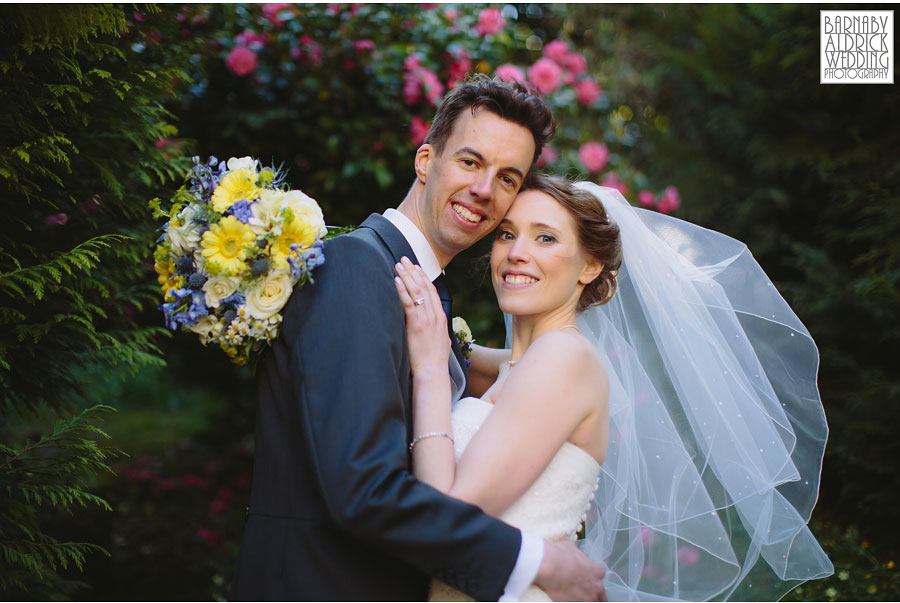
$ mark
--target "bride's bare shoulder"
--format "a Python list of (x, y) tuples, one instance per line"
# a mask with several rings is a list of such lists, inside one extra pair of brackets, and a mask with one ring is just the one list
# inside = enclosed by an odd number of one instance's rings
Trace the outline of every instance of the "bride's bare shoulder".
[(540, 336), (528, 347), (519, 364), (528, 372), (549, 378), (558, 386), (574, 390), (582, 390), (587, 394), (608, 390), (608, 379), (605, 367), (593, 344), (585, 337), (573, 329), (564, 329), (550, 332)]

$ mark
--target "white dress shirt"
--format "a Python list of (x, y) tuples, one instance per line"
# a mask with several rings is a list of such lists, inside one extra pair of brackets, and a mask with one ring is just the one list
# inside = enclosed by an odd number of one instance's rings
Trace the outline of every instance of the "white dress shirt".
[[(519, 601), (527, 588), (533, 582), (543, 558), (544, 550), (544, 540), (527, 532), (521, 532), (521, 544), (516, 563), (505, 586), (504, 592), (498, 601), (503, 602)], [(435, 280), (443, 271), (434, 251), (421, 231), (407, 216), (395, 209), (389, 208), (383, 214), (401, 233), (410, 245), (419, 265), (431, 281)]]

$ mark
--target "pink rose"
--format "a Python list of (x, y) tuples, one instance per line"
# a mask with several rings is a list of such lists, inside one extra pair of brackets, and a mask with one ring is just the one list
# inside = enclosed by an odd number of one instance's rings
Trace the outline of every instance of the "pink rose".
[(262, 12), (266, 19), (274, 26), (279, 26), (285, 22), (278, 17), (282, 10), (291, 8), (293, 4), (287, 3), (268, 3), (263, 5)]
[(429, 130), (429, 125), (419, 116), (414, 116), (410, 125), (410, 134), (413, 144), (418, 147), (424, 142)]
[(548, 146), (543, 146), (542, 152), (537, 161), (536, 164), (539, 167), (544, 167), (551, 163), (555, 162), (558, 158), (558, 154), (552, 147)]
[(257, 66), (257, 56), (255, 52), (244, 46), (236, 46), (229, 54), (225, 61), (227, 67), (234, 73), (239, 76), (244, 76), (254, 71)]
[(661, 213), (668, 214), (677, 210), (680, 206), (680, 196), (676, 187), (672, 186), (668, 186), (665, 190), (656, 209)]
[(606, 165), (608, 161), (609, 153), (605, 144), (594, 142), (588, 142), (581, 146), (578, 153), (581, 162), (585, 168), (590, 173), (596, 173), (601, 171)]
[(644, 207), (652, 207), (655, 203), (655, 198), (652, 192), (647, 190), (642, 190), (638, 193), (637, 197), (639, 204)]
[(482, 35), (490, 35), (495, 34), (505, 27), (505, 20), (499, 8), (484, 8), (479, 14), (479, 19), (474, 29)]
[(699, 561), (700, 555), (695, 547), (689, 545), (685, 545), (677, 548), (677, 558), (679, 562), (688, 566), (693, 566)]
[(623, 196), (627, 197), (628, 193), (627, 183), (619, 180), (616, 174), (612, 172), (608, 172), (601, 183), (604, 186), (618, 190)]
[(545, 58), (541, 58), (528, 68), (528, 79), (537, 90), (542, 94), (550, 94), (559, 87), (560, 81), (561, 69), (556, 63), (549, 59)]
[(527, 81), (525, 74), (522, 69), (512, 64), (507, 64), (499, 65), (495, 70), (494, 74), (502, 80), (519, 82), (520, 84), (525, 85)]
[(566, 54), (563, 60), (562, 66), (575, 75), (579, 75), (587, 71), (587, 59), (580, 53), (576, 52), (572, 52)]
[(457, 10), (452, 8), (444, 10), (444, 15), (450, 22), (454, 21), (458, 18), (459, 14)]
[(645, 526), (641, 528), (641, 535), (642, 543), (646, 546), (651, 546), (655, 544), (657, 539), (656, 533), (650, 528)]
[(376, 48), (374, 41), (367, 39), (363, 39), (354, 42), (355, 49), (359, 52), (368, 50), (370, 51)]
[(563, 41), (558, 39), (550, 42), (544, 46), (542, 53), (544, 57), (548, 57), (559, 65), (563, 65), (568, 54), (568, 45)]
[(602, 96), (602, 90), (593, 79), (586, 79), (580, 81), (575, 85), (575, 89), (578, 102), (587, 106), (591, 105)]

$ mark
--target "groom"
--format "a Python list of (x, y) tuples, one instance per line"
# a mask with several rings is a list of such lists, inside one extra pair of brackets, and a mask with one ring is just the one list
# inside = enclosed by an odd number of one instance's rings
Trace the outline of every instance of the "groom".
[[(415, 155), (416, 180), (398, 209), (370, 216), (356, 232), (327, 242), (324, 263), (315, 273), (315, 283), (296, 290), (285, 308), (281, 334), (259, 368), (256, 444), (251, 502), (233, 588), (234, 599), (273, 600), (425, 600), (432, 576), (480, 600), (518, 600), (532, 581), (557, 600), (603, 600), (603, 568), (589, 561), (571, 542), (545, 542), (484, 514), (476, 507), (441, 494), (411, 476), (408, 446), (413, 437), (411, 414), (411, 384), (403, 311), (393, 283), (394, 265), (404, 255), (422, 267), (450, 304), (442, 271), (453, 257), (492, 231), (506, 213), (553, 128), (548, 107), (520, 86), (477, 76), (448, 93), (437, 113), (425, 142)], [(467, 387), (455, 340), (449, 369), (459, 396)]]

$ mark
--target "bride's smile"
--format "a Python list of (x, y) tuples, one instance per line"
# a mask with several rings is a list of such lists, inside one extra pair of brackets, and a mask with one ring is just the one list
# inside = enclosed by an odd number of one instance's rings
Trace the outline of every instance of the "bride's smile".
[(503, 311), (516, 316), (532, 316), (557, 313), (574, 314), (584, 283), (589, 282), (588, 274), (596, 275), (595, 262), (587, 258), (579, 245), (575, 222), (570, 213), (548, 194), (537, 190), (526, 190), (518, 196), (497, 230), (491, 254), (492, 280), (499, 304)]

